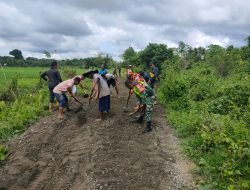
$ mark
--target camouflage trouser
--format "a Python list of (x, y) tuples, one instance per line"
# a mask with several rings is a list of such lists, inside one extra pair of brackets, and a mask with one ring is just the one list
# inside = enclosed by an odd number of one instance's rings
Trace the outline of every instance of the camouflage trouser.
[(153, 106), (153, 98), (151, 97), (143, 97), (142, 100), (142, 102), (144, 105), (145, 106), (142, 112), (144, 113), (142, 113), (143, 117), (145, 114), (145, 118), (147, 122), (152, 120)]
[(146, 89), (142, 95), (141, 93), (141, 96), (136, 95), (137, 99), (137, 102), (140, 104), (144, 105), (144, 107), (142, 111), (141, 112), (141, 116), (145, 117), (145, 118), (147, 122), (152, 120), (153, 104), (155, 96), (154, 90), (148, 86), (147, 85)]

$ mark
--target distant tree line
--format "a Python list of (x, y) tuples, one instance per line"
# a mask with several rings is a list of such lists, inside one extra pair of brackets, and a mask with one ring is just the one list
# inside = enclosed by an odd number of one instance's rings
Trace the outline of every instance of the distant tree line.
[[(40, 59), (32, 57), (28, 57), (25, 59), (22, 55), (22, 54), (21, 50), (15, 49), (9, 52), (9, 54), (13, 56), (0, 56), (0, 63), (5, 66), (16, 67), (49, 67), (52, 60), (51, 56), (48, 52), (44, 51), (44, 55), (45, 54), (47, 58), (44, 58)], [(70, 59), (58, 60), (58, 63), (62, 66), (71, 66), (83, 68), (87, 69), (96, 67), (100, 67), (101, 64), (103, 64), (108, 68), (114, 68), (117, 64), (117, 62), (113, 60), (113, 58), (107, 54), (101, 53), (94, 57), (83, 58), (77, 59), (78, 58)]]
[(224, 76), (228, 75), (229, 70), (236, 65), (235, 63), (239, 61), (250, 62), (250, 36), (245, 39), (248, 43), (246, 45), (238, 48), (231, 45), (225, 48), (218, 45), (210, 45), (206, 47), (196, 47), (194, 48), (180, 41), (177, 48), (168, 48), (167, 45), (163, 44), (149, 43), (144, 49), (137, 52), (131, 47), (127, 48), (122, 55), (122, 66), (126, 68), (129, 64), (135, 66), (140, 69), (145, 70), (149, 69), (149, 63), (152, 62), (160, 69), (165, 66), (166, 63), (175, 61), (177, 59), (182, 62), (182, 67), (187, 69), (191, 67), (198, 62), (208, 62), (217, 67), (219, 73)]
[[(135, 51), (132, 46), (126, 49), (121, 56), (122, 62), (118, 64), (112, 57), (107, 54), (101, 53), (94, 57), (67, 59), (58, 61), (60, 65), (65, 66), (74, 66), (88, 69), (89, 68), (98, 67), (102, 64), (106, 65), (107, 68), (112, 68), (118, 65), (125, 68), (129, 65), (133, 65), (133, 66), (146, 71), (149, 67), (149, 63), (153, 62), (158, 68), (162, 68), (167, 61), (172, 61), (175, 59), (181, 59), (183, 63), (183, 67), (187, 68), (192, 66), (195, 62), (209, 59), (213, 64), (220, 63), (220, 64), (216, 66), (225, 67), (221, 69), (223, 70), (226, 66), (228, 70), (231, 66), (228, 62), (235, 60), (239, 58), (243, 61), (250, 61), (250, 36), (245, 39), (247, 41), (246, 45), (238, 48), (231, 46), (224, 48), (218, 45), (211, 45), (207, 47), (196, 47), (194, 48), (180, 41), (177, 48), (170, 48), (165, 44), (149, 43), (144, 49), (139, 51)], [(32, 66), (44, 67), (48, 67), (52, 61), (51, 54), (47, 51), (43, 52), (46, 58), (40, 59), (32, 57), (28, 57), (25, 59), (22, 55), (21, 50), (15, 49), (9, 52), (10, 56), (0, 56), (0, 63), (4, 65), (16, 67), (16, 66), (23, 67)], [(218, 60), (221, 59), (229, 59), (227, 60)], [(229, 54), (232, 57), (228, 58)]]

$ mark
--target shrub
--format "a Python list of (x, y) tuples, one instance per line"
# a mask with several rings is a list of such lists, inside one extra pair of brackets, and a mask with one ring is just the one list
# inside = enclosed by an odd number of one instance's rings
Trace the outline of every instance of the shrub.
[(6, 156), (6, 155), (8, 151), (6, 147), (0, 144), (0, 161), (1, 161), (5, 160)]
[(163, 82), (164, 83), (160, 86), (159, 91), (162, 91), (159, 93), (162, 93), (166, 102), (178, 99), (179, 98), (184, 96), (187, 92), (188, 88), (187, 84), (183, 78), (175, 76), (172, 73), (171, 75), (171, 71), (168, 71), (166, 75), (166, 78), (162, 80)]
[[(213, 64), (209, 63), (209, 65), (195, 64), (188, 70), (176, 69), (176, 65), (166, 67), (163, 73), (163, 79), (158, 90), (158, 99), (166, 106), (168, 122), (176, 129), (177, 134), (182, 140), (183, 150), (200, 166), (199, 174), (207, 178), (200, 183), (200, 189), (219, 189), (223, 190), (230, 189), (250, 189), (250, 184), (248, 178), (250, 170), (249, 166), (250, 160), (250, 144), (249, 140), (250, 136), (250, 83), (244, 72), (239, 69), (237, 72), (232, 72), (237, 61), (228, 60), (230, 56), (224, 55), (220, 58), (216, 57), (219, 61), (217, 66)], [(224, 75), (222, 71), (218, 76), (212, 74), (220, 71), (218, 66), (221, 61), (229, 65), (228, 70), (227, 77), (219, 77)]]
[(68, 67), (64, 67), (62, 70), (62, 74), (63, 76), (66, 80), (72, 78), (77, 75), (77, 72), (75, 68)]

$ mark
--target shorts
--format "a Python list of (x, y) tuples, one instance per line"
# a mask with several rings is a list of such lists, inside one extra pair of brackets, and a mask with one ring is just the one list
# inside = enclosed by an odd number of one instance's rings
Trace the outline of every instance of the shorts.
[(116, 87), (116, 82), (114, 78), (112, 78), (108, 80), (107, 81), (108, 86), (110, 89), (110, 85), (113, 85), (111, 86)]
[(49, 102), (51, 103), (54, 103), (54, 100), (55, 96), (53, 92), (53, 90), (55, 86), (51, 86), (49, 85), (48, 87), (50, 95), (50, 96), (49, 100), (50, 98)]
[(109, 112), (110, 108), (110, 95), (106, 96), (99, 98), (99, 111), (102, 112)]
[(68, 99), (66, 95), (63, 93), (62, 94), (54, 93), (54, 95), (55, 95), (58, 102), (59, 102), (59, 106), (62, 107), (66, 107), (68, 103)]

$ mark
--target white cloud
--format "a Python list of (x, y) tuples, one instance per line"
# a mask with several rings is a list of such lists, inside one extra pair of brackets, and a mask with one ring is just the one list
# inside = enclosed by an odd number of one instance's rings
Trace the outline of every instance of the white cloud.
[(211, 23), (209, 22), (216, 23), (226, 22), (230, 21), (230, 10), (227, 9), (227, 7), (214, 7), (208, 10), (203, 10), (198, 13), (198, 15), (202, 21), (202, 22), (206, 22)]
[(224, 47), (228, 46), (230, 41), (228, 37), (222, 36), (211, 36), (207, 35), (201, 31), (195, 30), (191, 32), (190, 32), (187, 37), (187, 43), (192, 46), (195, 47), (201, 47), (199, 46), (205, 47), (212, 44), (215, 45), (219, 45)]

